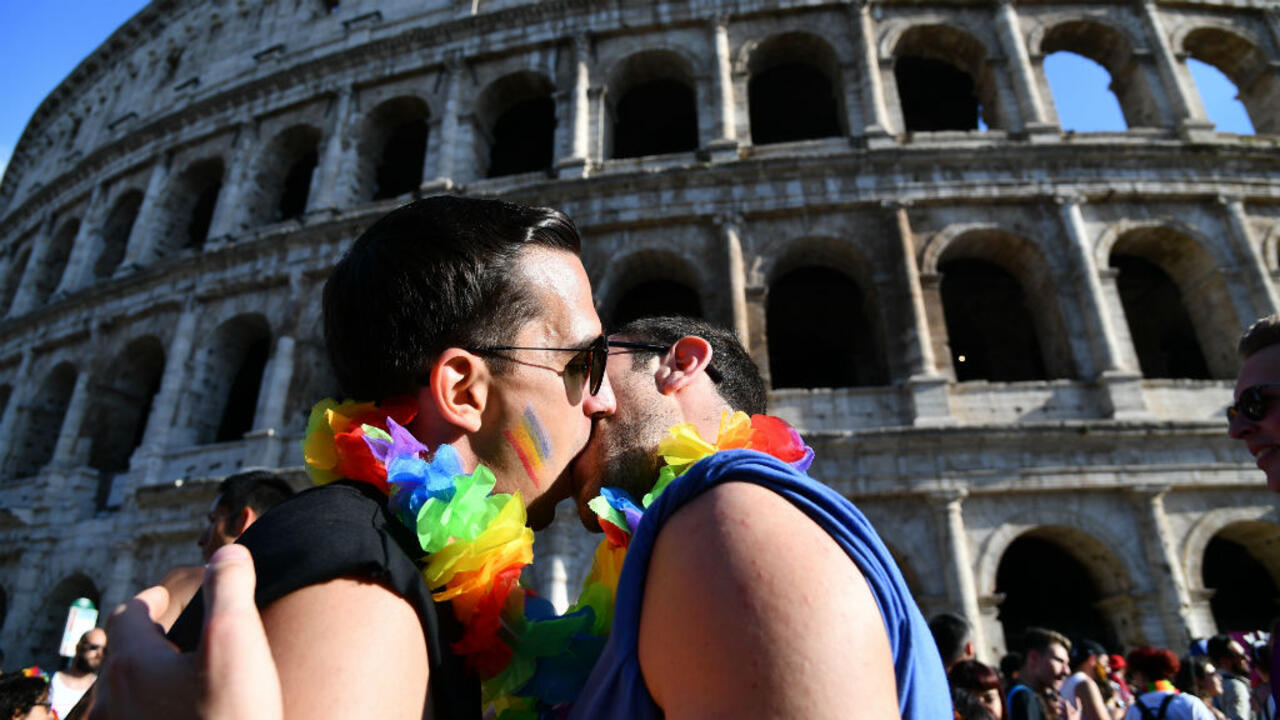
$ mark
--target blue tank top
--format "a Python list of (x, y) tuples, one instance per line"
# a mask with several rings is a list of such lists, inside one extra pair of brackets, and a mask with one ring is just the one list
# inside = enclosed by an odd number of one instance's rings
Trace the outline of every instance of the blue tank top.
[(861, 570), (880, 610), (892, 651), (900, 710), (904, 720), (934, 720), (951, 718), (953, 713), (948, 684), (937, 649), (927, 625), (910, 594), (899, 569), (867, 519), (848, 499), (769, 455), (753, 451), (735, 450), (720, 452), (696, 463), (689, 471), (671, 483), (646, 512), (629, 545), (618, 588), (614, 618), (608, 643), (572, 710), (570, 718), (613, 718), (629, 720), (664, 716), (648, 691), (642, 676), (637, 655), (639, 622), (648, 567), (656, 538), (664, 523), (680, 508), (717, 483), (733, 480), (756, 483), (784, 497), (830, 534)]

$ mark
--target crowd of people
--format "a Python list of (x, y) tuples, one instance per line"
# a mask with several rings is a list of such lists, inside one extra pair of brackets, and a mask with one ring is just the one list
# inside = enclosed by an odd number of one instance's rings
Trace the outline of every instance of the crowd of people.
[[(533, 718), (790, 717), (815, 718), (1176, 720), (1224, 717), (1272, 720), (1267, 651), (1216, 637), (1182, 661), (1170, 650), (1139, 646), (1120, 659), (1094, 642), (1031, 627), (997, 669), (978, 661), (966, 618), (946, 614), (927, 625), (890, 553), (858, 507), (809, 473), (815, 455), (795, 429), (765, 413), (766, 384), (735, 334), (691, 317), (644, 318), (605, 333), (596, 313), (574, 223), (558, 211), (484, 199), (435, 196), (397, 208), (365, 231), (334, 269), (323, 290), (325, 337), (331, 365), (348, 401), (322, 400), (311, 413), (303, 454), (316, 487), (295, 495), (268, 474), (227, 480), (211, 507), (200, 543), (207, 565), (177, 569), (114, 612), (108, 625), (113, 647), (98, 681), (71, 712), (93, 718), (238, 717)], [(1280, 384), (1280, 318), (1267, 318), (1246, 332), (1230, 434), (1246, 443), (1276, 490), (1280, 484), (1280, 411), (1269, 402)], [(532, 531), (549, 523), (556, 503), (572, 499), (587, 530), (604, 533), (579, 599), (563, 616), (519, 584), (521, 569), (532, 562)], [(0, 717), (38, 717), (62, 690), (4, 677)]]
[(1051, 629), (1032, 627), (1024, 632), (1021, 652), (1011, 652), (1001, 659), (999, 670), (975, 659), (971, 626), (962, 616), (943, 612), (929, 622), (945, 666), (953, 699), (955, 720), (1276, 720), (1276, 705), (1270, 685), (1271, 647), (1268, 634), (1259, 632), (1243, 636), (1257, 640), (1246, 643), (1234, 635), (1223, 634), (1193, 643), (1181, 658), (1171, 649), (1146, 646), (1133, 647), (1125, 656), (1109, 653), (1100, 643), (1084, 637), (1074, 641)]

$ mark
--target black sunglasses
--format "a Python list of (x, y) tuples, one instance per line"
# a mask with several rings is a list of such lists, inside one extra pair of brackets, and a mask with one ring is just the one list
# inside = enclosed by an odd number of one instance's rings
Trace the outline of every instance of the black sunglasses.
[[(608, 343), (608, 348), (615, 348), (647, 351), (665, 355), (671, 349), (672, 345), (646, 342), (614, 340), (610, 339)], [(720, 384), (724, 376), (713, 365), (709, 364), (703, 369), (714, 384)]]
[[(558, 372), (565, 380), (567, 386), (587, 384), (589, 394), (595, 396), (601, 387), (606, 367), (609, 343), (602, 334), (585, 347), (496, 346), (464, 347), (467, 351), (479, 354), (494, 354), (499, 352), (519, 350), (537, 350), (575, 353), (566, 364), (563, 370)], [(498, 356), (510, 361), (537, 367), (544, 367), (522, 362), (514, 358)]]
[(1234, 420), (1237, 414), (1243, 415), (1246, 419), (1255, 422), (1261, 421), (1266, 415), (1268, 410), (1269, 398), (1262, 390), (1269, 388), (1280, 387), (1280, 383), (1263, 383), (1248, 387), (1241, 391), (1239, 397), (1234, 404), (1230, 405), (1226, 408), (1226, 415), (1229, 421)]

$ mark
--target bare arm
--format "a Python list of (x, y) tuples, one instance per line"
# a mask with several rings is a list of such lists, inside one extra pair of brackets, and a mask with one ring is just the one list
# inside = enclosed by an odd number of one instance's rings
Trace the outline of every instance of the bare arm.
[(199, 589), (204, 579), (204, 566), (176, 566), (166, 573), (164, 577), (159, 581), (158, 585), (165, 587), (168, 592), (169, 601), (163, 613), (156, 621), (166, 632), (171, 629), (173, 625)]
[(709, 490), (673, 516), (658, 536), (648, 573), (642, 611), (638, 654), (646, 686), (669, 718), (741, 717), (899, 718), (893, 662), (884, 623), (864, 578), (846, 554), (824, 531), (783, 498), (754, 484), (726, 483)]
[(421, 719), (427, 692), (428, 666), (426, 646), (418, 616), (407, 601), (379, 584), (343, 578), (303, 588), (282, 597), (263, 610), (263, 622), (280, 678), (286, 718), (339, 718), (362, 717)]
[(1095, 682), (1091, 677), (1086, 677), (1076, 685), (1075, 696), (1080, 703), (1082, 711), (1081, 718), (1085, 720), (1112, 720), (1112, 713), (1108, 711), (1107, 707)]

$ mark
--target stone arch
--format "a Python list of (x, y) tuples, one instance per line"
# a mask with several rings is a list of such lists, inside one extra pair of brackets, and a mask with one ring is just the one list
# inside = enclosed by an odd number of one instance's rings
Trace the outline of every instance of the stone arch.
[(160, 223), (156, 229), (158, 240), (156, 246), (161, 257), (186, 250), (197, 250), (203, 247), (208, 235), (223, 183), (225, 167), (221, 157), (211, 157), (192, 162), (178, 174), (176, 181), (170, 185)]
[(1274, 223), (1269, 227), (1264, 236), (1262, 242), (1263, 254), (1263, 260), (1269, 273), (1275, 273), (1280, 272), (1280, 223)]
[(1180, 47), (1188, 56), (1217, 68), (1233, 83), (1256, 131), (1260, 133), (1280, 133), (1280, 79), (1257, 38), (1243, 33), (1236, 27), (1226, 28), (1202, 25), (1186, 31), (1175, 39), (1175, 47)]
[(252, 429), (262, 378), (271, 347), (271, 330), (266, 318), (259, 313), (243, 313), (223, 322), (217, 327), (197, 353), (195, 360), (195, 381), (188, 395), (185, 416), (192, 443), (197, 445), (237, 440), (246, 432)]
[(159, 388), (165, 366), (165, 350), (160, 340), (152, 334), (133, 340), (112, 360), (93, 387), (92, 397), (81, 434), (90, 438), (88, 465), (99, 472), (98, 506), (103, 508), (108, 502), (113, 476), (127, 471), (134, 450), (141, 444), (154, 398)]
[(1206, 591), (1211, 592), (1210, 608), (1219, 632), (1268, 629), (1280, 608), (1280, 528), (1272, 514), (1273, 521), (1239, 521), (1222, 527), (1204, 546), (1200, 579)]
[(119, 266), (125, 255), (129, 238), (136, 220), (144, 197), (142, 191), (131, 188), (122, 193), (116, 200), (103, 225), (101, 235), (101, 248), (93, 267), (93, 275), (96, 280), (104, 280), (110, 278)]
[(257, 163), (252, 182), (245, 196), (245, 202), (248, 208), (247, 219), (249, 229), (262, 224), (298, 218), (306, 212), (313, 182), (314, 171), (318, 163), (321, 131), (310, 124), (295, 124), (281, 131), (267, 145)]
[[(1233, 378), (1237, 369), (1234, 348), (1239, 329), (1239, 323), (1214, 245), (1204, 240), (1184, 225), (1144, 223), (1118, 227), (1104, 236), (1098, 247), (1107, 249), (1107, 260), (1101, 267), (1114, 266), (1116, 257), (1123, 255), (1136, 256), (1156, 266), (1173, 281), (1194, 332), (1194, 340), (1205, 361), (1208, 376), (1223, 379)], [(1127, 304), (1125, 311), (1144, 372), (1153, 365), (1153, 357), (1143, 363), (1143, 336), (1147, 334), (1143, 324), (1136, 327)], [(1162, 318), (1173, 323), (1173, 315), (1165, 314)]]
[(3, 286), (0, 290), (4, 295), (0, 300), (0, 308), (7, 312), (11, 307), (16, 295), (32, 251), (32, 245), (29, 241), (23, 246), (12, 251), (11, 260), (6, 273)]
[(848, 127), (839, 58), (828, 42), (822, 37), (805, 32), (788, 32), (768, 37), (753, 47), (745, 63), (749, 77), (748, 90), (752, 143), (761, 144), (847, 135)]
[(78, 378), (78, 371), (71, 362), (62, 362), (47, 373), (42, 381), (39, 389), (22, 409), (20, 425), (16, 429), (6, 475), (11, 478), (21, 478), (33, 476), (52, 460), (59, 433)]
[(1063, 51), (1077, 54), (1099, 64), (1110, 74), (1111, 82), (1108, 88), (1116, 97), (1128, 127), (1159, 127), (1165, 124), (1160, 104), (1153, 89), (1147, 81), (1142, 62), (1133, 50), (1135, 44), (1126, 32), (1109, 24), (1102, 18), (1068, 19), (1046, 28), (1032, 47), (1034, 52), (1045, 55)]
[(478, 166), (486, 168), (486, 177), (495, 177), (529, 172), (550, 171), (553, 162), (556, 115), (553, 81), (543, 73), (525, 70), (506, 75), (491, 83), (478, 95), (476, 103), (476, 151)]
[[(1134, 579), (1147, 576), (1148, 569), (1118, 549), (1126, 546), (1106, 526), (1084, 513), (1078, 513), (1075, 508), (1039, 505), (1031, 518), (1020, 512), (1004, 519), (996, 531), (981, 544), (975, 566), (975, 578), (980, 596), (992, 596), (997, 592), (999, 568), (1018, 540), (1030, 539), (1048, 543), (1075, 561), (1093, 586), (1095, 599), (1091, 607), (1106, 623), (1110, 638), (1096, 638), (1114, 645), (1130, 644), (1141, 638), (1138, 612), (1131, 600), (1134, 590)], [(1004, 636), (1013, 639), (1020, 628), (1005, 628)], [(1001, 605), (1009, 601), (1007, 595)]]
[(75, 571), (61, 579), (47, 595), (38, 617), (38, 625), (35, 633), (34, 656), (40, 659), (42, 664), (52, 667), (58, 667), (58, 648), (66, 623), (68, 611), (75, 600), (82, 597), (89, 599), (101, 612), (101, 595), (98, 588), (88, 575), (81, 571)]
[(942, 24), (922, 24), (909, 27), (898, 36), (892, 50), (895, 80), (905, 128), (909, 132), (948, 130), (977, 130), (980, 116), (989, 128), (1007, 128), (1007, 123), (1000, 105), (997, 81), (987, 62), (990, 53), (982, 42), (965, 30)]
[(608, 327), (612, 328), (637, 317), (671, 314), (684, 314), (702, 318), (706, 316), (706, 303), (699, 289), (706, 286), (700, 272), (684, 257), (674, 252), (660, 249), (643, 249), (611, 261), (609, 273), (600, 286), (604, 316)]
[(1225, 531), (1235, 540), (1249, 540), (1260, 537), (1265, 541), (1249, 543), (1250, 550), (1257, 550), (1264, 558), (1262, 564), (1271, 572), (1273, 579), (1280, 583), (1280, 537), (1275, 537), (1272, 533), (1280, 533), (1280, 510), (1274, 507), (1260, 506), (1218, 508), (1199, 514), (1180, 544), (1179, 555), (1184, 568), (1189, 587), (1193, 590), (1203, 589), (1204, 554), (1211, 540)]
[(323, 317), (321, 297), (321, 287), (318, 283), (311, 294), (312, 299), (303, 305), (302, 315), (298, 322), (299, 333), (295, 340), (293, 371), (290, 378), (290, 386), (286, 401), (284, 424), (286, 428), (305, 429), (310, 410), (315, 403), (326, 397), (339, 398), (341, 391), (328, 356), (323, 336)]
[(692, 62), (682, 54), (673, 50), (662, 49), (642, 51), (628, 56), (617, 63), (608, 75), (606, 138), (607, 158), (625, 158), (693, 151), (699, 147), (697, 108), (697, 84)]
[[(928, 241), (922, 257), (922, 275), (938, 280), (926, 290), (926, 299), (945, 320), (945, 356), (952, 359), (952, 370), (957, 378), (1016, 379), (1074, 378), (1077, 370), (1057, 293), (1046, 289), (1055, 287), (1050, 266), (1041, 248), (1034, 242), (988, 225), (968, 225), (949, 228)], [(974, 343), (979, 347), (1017, 346), (1013, 351), (984, 353), (973, 357), (974, 347), (959, 347)], [(980, 312), (959, 312), (958, 304), (979, 303), (985, 308)], [(948, 287), (947, 268), (952, 270), (952, 281)], [(963, 363), (974, 363), (965, 368), (958, 367)]]
[(355, 180), (360, 198), (378, 200), (406, 195), (415, 191), (422, 184), (429, 129), (430, 108), (420, 97), (406, 95), (389, 99), (375, 106), (363, 124)]
[(36, 273), (32, 285), (36, 307), (47, 303), (57, 288), (66, 268), (80, 228), (80, 219), (72, 218), (61, 223), (51, 239), (38, 267), (34, 269)]
[[(766, 301), (766, 317), (772, 387), (837, 387), (886, 385), (889, 379), (887, 348), (874, 277), (866, 258), (851, 245), (837, 238), (802, 238), (790, 244), (768, 270), (769, 289)], [(823, 368), (804, 363), (796, 353), (813, 354), (813, 342), (825, 343), (820, 356), (829, 359), (830, 367)], [(829, 307), (836, 317), (847, 318), (847, 323), (832, 324), (831, 315), (822, 313), (819, 307)]]

